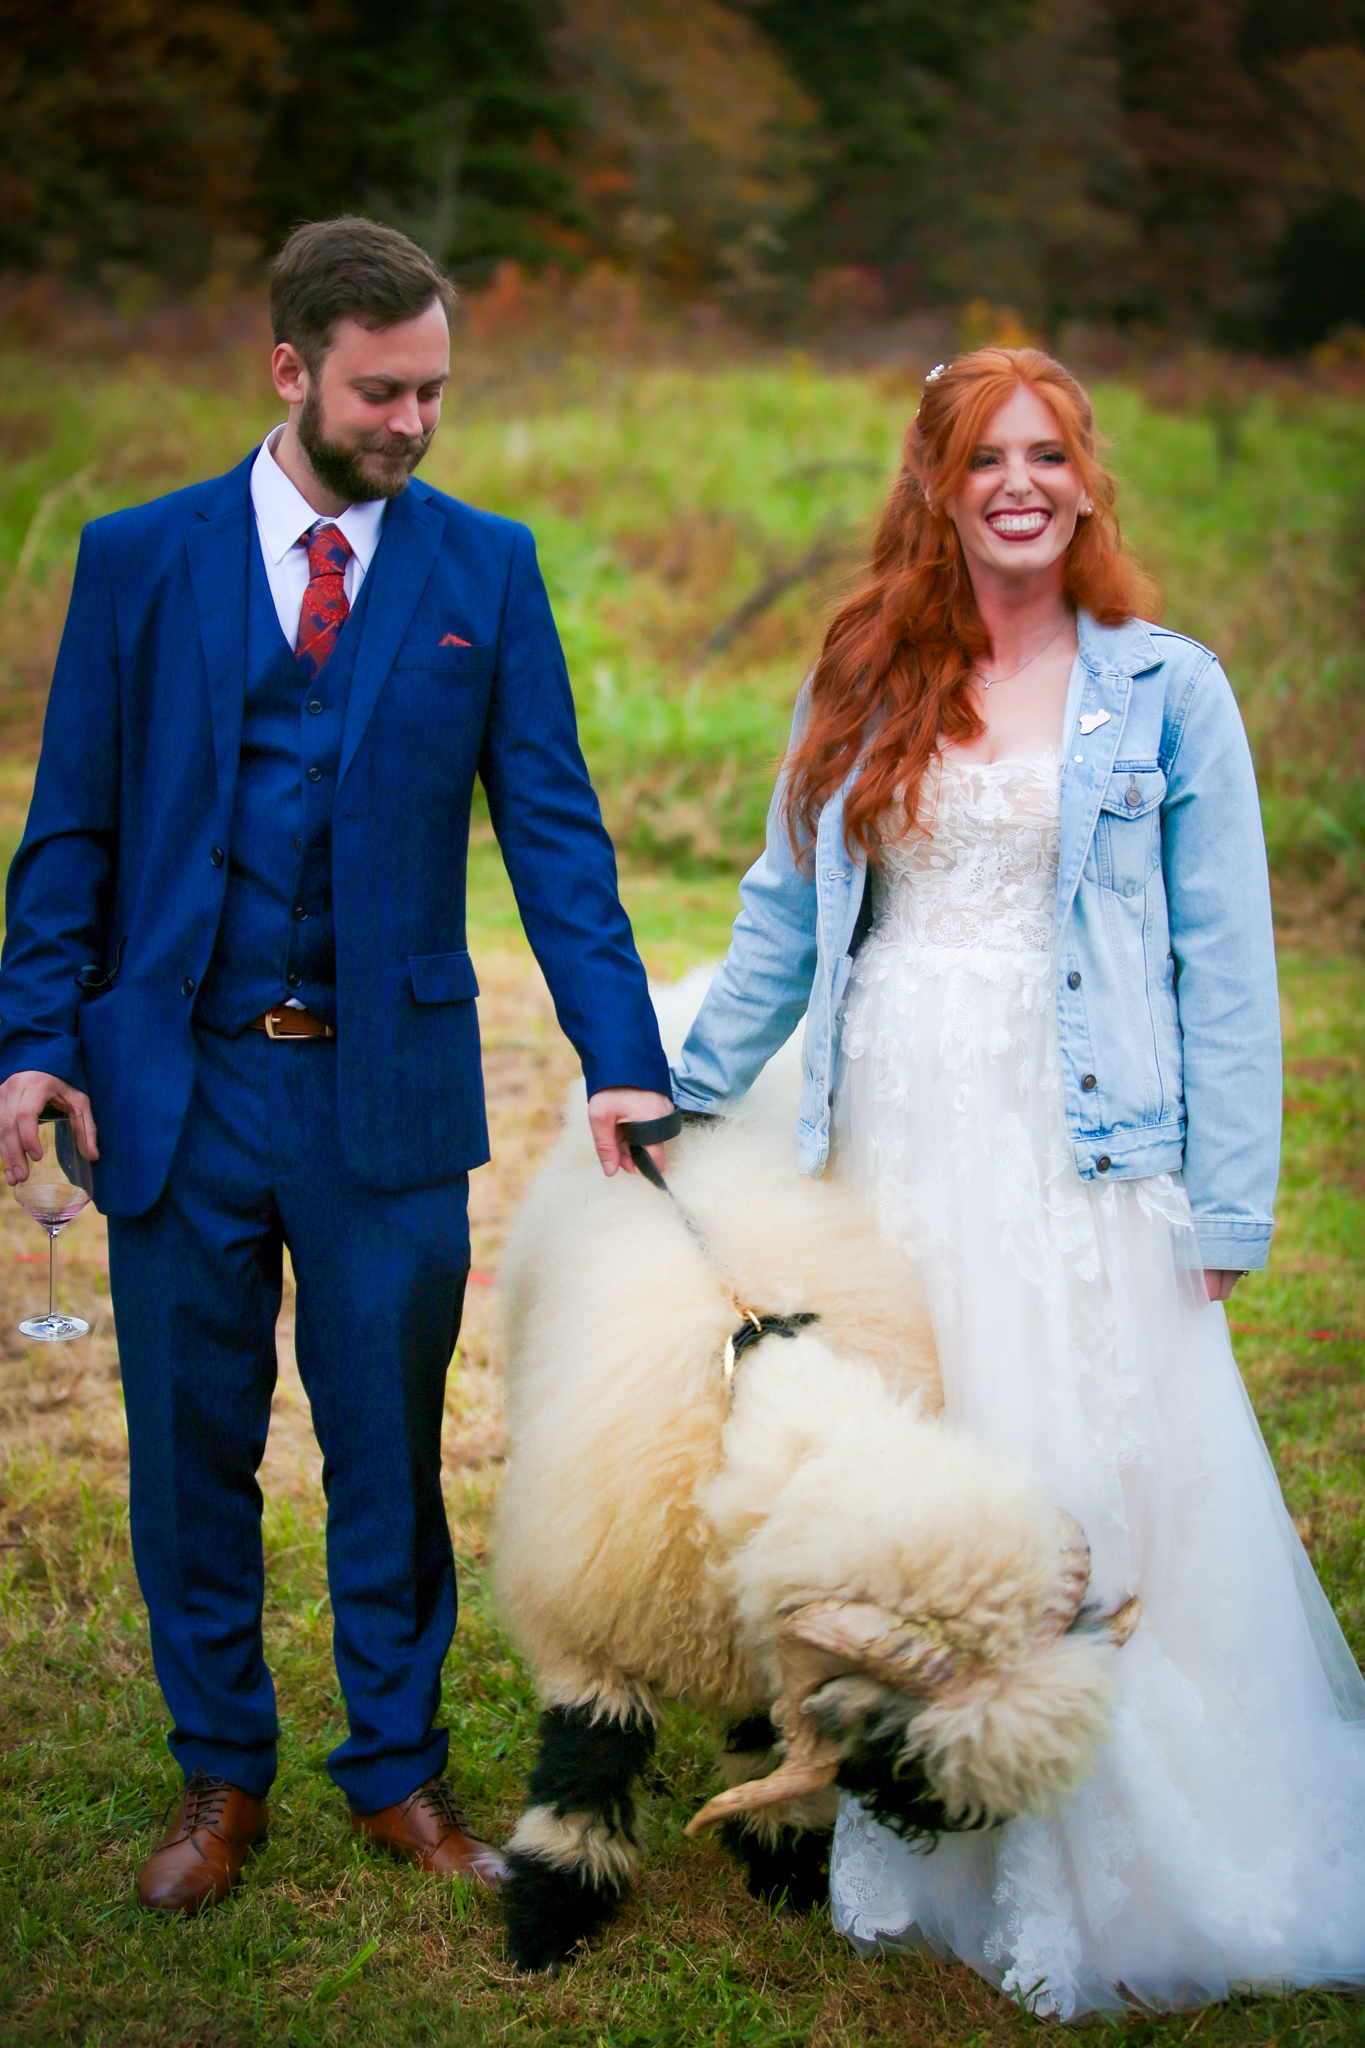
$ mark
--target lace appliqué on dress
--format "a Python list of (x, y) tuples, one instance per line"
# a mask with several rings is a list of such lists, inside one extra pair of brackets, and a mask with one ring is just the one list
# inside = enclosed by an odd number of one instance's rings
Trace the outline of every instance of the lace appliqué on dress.
[(903, 836), (874, 880), (876, 919), (848, 978), (834, 1088), (833, 1160), (916, 1272), (933, 1316), (949, 1419), (1025, 1461), (1045, 1494), (1080, 1520), (1092, 1549), (1091, 1597), (1105, 1607), (1139, 1591), (1144, 1619), (1114, 1665), (1120, 1692), (1113, 1733), (1090, 1783), (1060, 1811), (923, 1847), (903, 1842), (844, 1797), (830, 1867), (834, 1923), (860, 1946), (957, 1955), (1037, 2012), (1063, 2019), (1140, 2004), (1181, 2007), (1224, 1996), (1232, 1984), (1365, 1980), (1365, 1688), (1295, 1537), (1231, 1355), (1223, 1315), (1199, 1293), (1197, 1244), (1180, 1175), (1082, 1181), (1068, 1139), (1056, 1022), (1055, 891), (1060, 832), (1058, 759), (972, 764), (947, 754), (927, 795), (927, 832)]

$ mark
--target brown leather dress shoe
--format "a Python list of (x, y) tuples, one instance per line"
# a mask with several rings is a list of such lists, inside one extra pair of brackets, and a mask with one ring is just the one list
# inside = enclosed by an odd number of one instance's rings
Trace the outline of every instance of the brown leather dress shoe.
[(498, 1851), (471, 1831), (456, 1805), (449, 1782), (438, 1775), (417, 1788), (406, 1800), (368, 1815), (351, 1812), (352, 1825), (374, 1843), (411, 1860), (421, 1869), (444, 1875), (472, 1878), (491, 1889), (498, 1889), (507, 1877), (507, 1865)]
[(269, 1812), (265, 1800), (251, 1795), (219, 1776), (197, 1771), (191, 1776), (162, 1842), (138, 1874), (137, 1895), (141, 1905), (165, 1912), (193, 1913), (224, 1898), (238, 1880), (248, 1852), (266, 1838)]

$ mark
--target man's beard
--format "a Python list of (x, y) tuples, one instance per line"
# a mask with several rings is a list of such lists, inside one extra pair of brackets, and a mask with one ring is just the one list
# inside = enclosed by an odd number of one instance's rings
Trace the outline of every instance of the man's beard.
[[(407, 481), (430, 447), (435, 427), (419, 438), (379, 434), (362, 437), (353, 447), (325, 438), (320, 398), (315, 385), (310, 385), (301, 409), (298, 424), (299, 441), (317, 478), (332, 493), (350, 504), (397, 497), (405, 488)], [(377, 453), (387, 459), (377, 480), (360, 467), (360, 456)]]

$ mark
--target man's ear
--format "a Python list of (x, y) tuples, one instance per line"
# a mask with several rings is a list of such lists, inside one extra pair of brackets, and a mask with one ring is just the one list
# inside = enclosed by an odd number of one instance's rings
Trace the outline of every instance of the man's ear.
[(308, 384), (308, 371), (296, 348), (290, 342), (280, 342), (273, 351), (271, 361), (272, 378), (278, 395), (289, 405), (301, 404), (307, 396)]

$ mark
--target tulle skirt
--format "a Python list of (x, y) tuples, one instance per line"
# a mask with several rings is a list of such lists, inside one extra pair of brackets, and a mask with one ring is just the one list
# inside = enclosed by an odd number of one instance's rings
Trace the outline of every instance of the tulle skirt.
[(1206, 1301), (1187, 1199), (1178, 1176), (1084, 1184), (1072, 1164), (1058, 1077), (1051, 956), (905, 947), (873, 936), (858, 961), (846, 1002), (835, 1094), (835, 1161), (921, 1275), (940, 1346), (948, 1417), (985, 1439), (1024, 1454), (1047, 1495), (1079, 1519), (1093, 1547), (1092, 1592), (1108, 1607), (1139, 1593), (1144, 1618), (1118, 1660), (1121, 1696), (1113, 1737), (1091, 1782), (1060, 1811), (917, 1849), (843, 1801), (830, 1879), (834, 1923), (862, 1949), (919, 1949), (962, 1960), (1039, 2013), (1068, 2019), (1137, 2002), (1168, 2009), (1216, 2000), (1235, 1987), (1365, 1983), (1365, 1686), (1290, 1520), (1232, 1354), (1223, 1309)]

